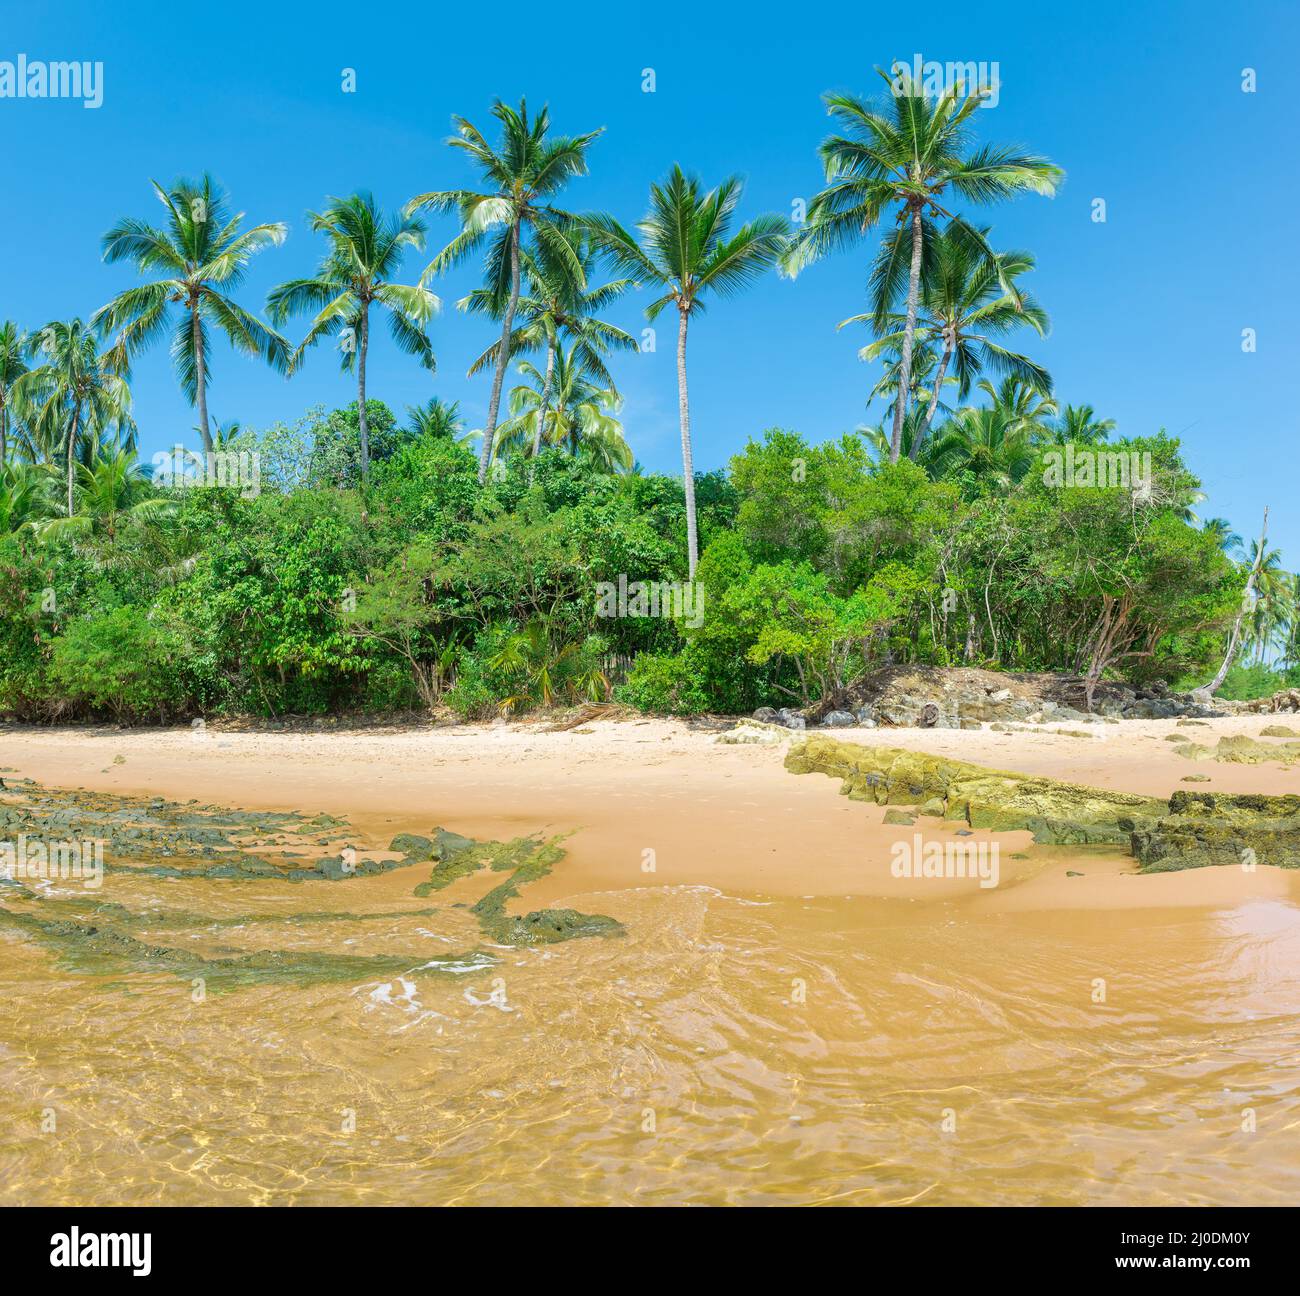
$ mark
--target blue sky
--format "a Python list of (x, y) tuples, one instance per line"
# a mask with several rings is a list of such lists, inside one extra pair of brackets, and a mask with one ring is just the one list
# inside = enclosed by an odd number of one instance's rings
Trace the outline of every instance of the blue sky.
[[(242, 299), (256, 309), (273, 283), (311, 270), (321, 251), (303, 216), (329, 195), (367, 189), (394, 208), (418, 191), (463, 185), (473, 177), (445, 142), (454, 112), (486, 125), (492, 97), (548, 102), (557, 131), (607, 130), (592, 152), (592, 172), (566, 195), (573, 209), (608, 209), (629, 223), (644, 211), (647, 185), (677, 160), (710, 182), (736, 171), (748, 180), (741, 212), (783, 211), (819, 187), (815, 148), (828, 126), (820, 95), (828, 89), (876, 92), (874, 67), (901, 58), (998, 61), (1001, 101), (976, 115), (981, 139), (1026, 145), (1064, 166), (1068, 178), (1055, 200), (1028, 197), (981, 211), (998, 246), (1029, 248), (1039, 260), (1030, 284), (1053, 318), (1052, 336), (1027, 348), (1053, 372), (1060, 397), (1117, 419), (1123, 434), (1176, 433), (1209, 492), (1203, 512), (1228, 516), (1242, 533), (1255, 535), (1265, 503), (1289, 567), (1300, 553), (1300, 527), (1294, 508), (1300, 344), (1288, 315), (1300, 288), (1294, 239), (1300, 187), (1290, 91), (1300, 34), (1293, 4), (1101, 3), (1059, 9), (1041, 3), (872, 7), (766, 8), (739, 40), (732, 9), (575, 6), (482, 5), (463, 18), (440, 6), (381, 11), (326, 3), (166, 9), (129, 2), (7, 5), (0, 59), (89, 59), (104, 63), (104, 106), (91, 111), (74, 102), (0, 99), (8, 185), (0, 212), (0, 314), (29, 326), (91, 311), (133, 280), (131, 268), (100, 263), (99, 238), (118, 217), (158, 212), (148, 181), (212, 170), (251, 219), (289, 221), (288, 243), (258, 260)], [(740, 299), (716, 302), (692, 331), (689, 360), (697, 466), (717, 467), (761, 429), (779, 424), (819, 441), (861, 424), (874, 371), (855, 358), (864, 336), (834, 325), (862, 309), (871, 245), (813, 267), (794, 284), (773, 277)], [(484, 418), (489, 380), (464, 378), (468, 363), (491, 339), (491, 325), (453, 309), (476, 276), (468, 267), (435, 284), (445, 308), (432, 328), (439, 370), (432, 378), (382, 338), (371, 354), (369, 390), (401, 412), (434, 392), (461, 402), (473, 426)], [(214, 359), (211, 414), (259, 427), (354, 398), (351, 382), (322, 348), (291, 383), (222, 347)], [(628, 439), (647, 468), (679, 472), (673, 346), (617, 362)], [(193, 434), (162, 344), (136, 365), (135, 408), (145, 454)], [(633, 294), (611, 317), (638, 330), (640, 301)], [(1256, 69), (1258, 92), (1242, 93), (1242, 69)], [(356, 69), (356, 93), (341, 92), (343, 68)], [(431, 228), (431, 246), (451, 236), (450, 220)], [(585, 12), (591, 26), (580, 35), (564, 22)], [(642, 93), (642, 69), (655, 69), (656, 92)], [(1256, 329), (1257, 351), (1242, 352), (1244, 328)], [(1092, 221), (1093, 199), (1106, 200), (1106, 223)]]

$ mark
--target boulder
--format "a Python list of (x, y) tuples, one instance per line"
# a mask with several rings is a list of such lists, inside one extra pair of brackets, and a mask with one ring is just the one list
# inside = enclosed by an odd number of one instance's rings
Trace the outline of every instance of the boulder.
[(840, 710), (831, 710), (823, 718), (820, 724), (824, 727), (849, 727), (855, 725), (856, 721), (853, 714)]

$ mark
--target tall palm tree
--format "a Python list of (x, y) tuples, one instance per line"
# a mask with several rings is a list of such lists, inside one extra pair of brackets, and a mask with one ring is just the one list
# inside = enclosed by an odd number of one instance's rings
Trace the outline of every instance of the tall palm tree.
[(676, 163), (664, 183), (651, 185), (649, 210), (638, 224), (639, 242), (611, 216), (601, 215), (585, 218), (597, 244), (609, 255), (619, 272), (660, 293), (646, 308), (646, 317), (653, 321), (666, 308), (674, 305), (678, 314), (677, 362), (680, 424), (686, 505), (689, 578), (693, 580), (699, 556), (686, 361), (689, 318), (703, 310), (703, 300), (711, 291), (725, 297), (740, 291), (777, 264), (788, 243), (789, 225), (781, 215), (762, 215), (730, 233), (742, 186), (739, 177), (729, 177), (714, 189), (704, 192), (697, 177), (687, 176)]
[[(587, 173), (587, 149), (603, 130), (548, 140), (549, 112), (545, 106), (531, 123), (523, 98), (517, 110), (495, 99), (491, 111), (501, 126), (501, 143), (494, 149), (472, 123), (461, 117), (452, 118), (458, 132), (447, 143), (466, 152), (488, 182), (484, 192), (468, 190), (430, 191), (412, 198), (405, 209), (409, 213), (426, 209), (460, 214), (461, 230), (427, 267), (421, 283), (459, 263), (492, 234), (486, 257), (487, 290), (504, 303), (501, 332), (479, 469), (479, 483), (485, 481), (492, 451), (516, 308), (521, 292), (521, 256), (526, 232), (562, 259), (568, 254), (558, 228), (571, 217), (548, 203), (570, 179)], [(576, 277), (582, 280), (581, 266), (573, 264)]]
[(306, 350), (326, 335), (342, 334), (341, 369), (357, 374), (360, 455), (363, 484), (369, 477), (369, 447), (366, 396), (366, 373), (372, 305), (387, 308), (392, 338), (403, 352), (415, 356), (432, 372), (436, 361), (425, 327), (441, 305), (439, 299), (422, 284), (404, 285), (391, 282), (406, 249), (423, 247), (424, 223), (406, 214), (386, 216), (369, 193), (358, 193), (345, 198), (331, 198), (323, 213), (308, 213), (312, 229), (326, 236), (328, 248), (314, 276), (284, 282), (269, 293), (268, 306), (272, 319), (280, 324), (293, 314), (315, 311), (308, 333), (292, 354), (289, 371), (297, 372)]
[(614, 388), (601, 385), (601, 377), (589, 368), (579, 342), (556, 352), (548, 375), (526, 360), (520, 362), (517, 370), (526, 381), (512, 389), (509, 399), (511, 417), (498, 425), (496, 454), (519, 452), (535, 459), (543, 443), (565, 449), (575, 458), (585, 460), (604, 473), (627, 472), (635, 459), (624, 437), (622, 425), (616, 416), (622, 402)]
[(0, 469), (4, 468), (7, 460), (13, 385), (29, 369), (26, 360), (30, 347), (30, 340), (14, 321), (5, 321), (0, 327)]
[(259, 224), (241, 233), (244, 213), (231, 214), (226, 195), (208, 174), (199, 181), (179, 180), (167, 189), (151, 181), (167, 215), (162, 229), (133, 218), (124, 218), (102, 238), (103, 259), (107, 262), (131, 261), (142, 275), (162, 277), (123, 292), (93, 314), (91, 325), (117, 336), (114, 368), (125, 374), (128, 360), (158, 337), (169, 326), (172, 304), (182, 307), (170, 345), (185, 398), (197, 408), (199, 429), (205, 453), (212, 449), (207, 410), (207, 389), (211, 370), (208, 325), (216, 325), (236, 350), (265, 360), (282, 373), (287, 364), (287, 346), (278, 333), (236, 303), (229, 293), (242, 283), (253, 255), (283, 242), (288, 228), (282, 223)]
[[(575, 228), (558, 231), (568, 246), (563, 256), (556, 255), (553, 241), (539, 246), (534, 253), (524, 252), (522, 259), (529, 290), (516, 304), (516, 318), (523, 320), (512, 331), (510, 342), (512, 355), (545, 348), (546, 364), (532, 457), (540, 454), (540, 439), (548, 410), (557, 356), (566, 338), (571, 341), (584, 369), (612, 392), (615, 386), (603, 360), (612, 349), (637, 350), (638, 342), (624, 330), (596, 317), (632, 285), (631, 279), (619, 279), (597, 287), (588, 287), (596, 258), (589, 234)], [(488, 289), (476, 289), (460, 302), (461, 309), (500, 318), (506, 304)], [(478, 357), (469, 370), (470, 375), (495, 362), (501, 345), (499, 340)]]
[[(783, 263), (791, 276), (820, 255), (853, 245), (875, 226), (887, 209), (897, 206), (896, 231), (884, 239), (872, 273), (874, 305), (880, 327), (907, 283), (899, 384), (892, 435), (891, 462), (897, 462), (909, 389), (924, 247), (934, 237), (933, 218), (957, 219), (938, 201), (948, 188), (966, 200), (982, 204), (1028, 191), (1051, 195), (1064, 173), (1045, 159), (1013, 149), (988, 146), (972, 148), (969, 119), (990, 91), (985, 86), (967, 90), (960, 83), (932, 99), (909, 76), (895, 77), (877, 69), (892, 91), (892, 102), (878, 107), (858, 95), (830, 94), (824, 98), (838, 129), (819, 147), (827, 185), (809, 204), (807, 221)], [(966, 232), (978, 245), (979, 233), (965, 225)]]
[(408, 406), (408, 429), (413, 437), (436, 437), (455, 438), (462, 430), (464, 421), (460, 413), (459, 401), (446, 402), (435, 394), (422, 406)]
[(30, 369), (15, 383), (15, 395), (29, 411), (29, 433), (35, 441), (52, 448), (61, 443), (65, 466), (67, 516), (74, 514), (74, 486), (78, 440), (86, 433), (98, 439), (101, 429), (129, 419), (131, 400), (129, 387), (118, 367), (122, 362), (121, 352), (98, 353), (94, 331), (78, 319), (68, 322), (53, 321), (40, 331), (38, 349), (42, 363)]
[[(962, 226), (951, 224), (933, 239), (929, 264), (923, 276), (917, 320), (919, 341), (942, 347), (918, 436), (913, 438), (910, 455), (915, 461), (929, 432), (950, 364), (954, 362), (959, 398), (968, 395), (976, 377), (987, 368), (1018, 377), (1040, 391), (1051, 392), (1051, 379), (1046, 370), (1024, 355), (1008, 350), (998, 340), (1020, 327), (1028, 327), (1044, 337), (1050, 324), (1046, 313), (1032, 297), (1017, 288), (1016, 280), (1035, 266), (1034, 258), (1027, 252), (1000, 253), (989, 259), (982, 251), (988, 228), (979, 230), (981, 245), (973, 243)], [(904, 316), (892, 313), (886, 321), (890, 331), (863, 349), (862, 358), (870, 361), (887, 352), (902, 355)], [(873, 320), (874, 315), (856, 315), (838, 326)]]

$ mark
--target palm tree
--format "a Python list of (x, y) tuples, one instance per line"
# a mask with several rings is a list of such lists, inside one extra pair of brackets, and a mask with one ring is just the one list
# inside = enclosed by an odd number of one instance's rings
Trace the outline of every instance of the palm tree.
[(105, 262), (131, 261), (143, 276), (164, 276), (121, 293), (92, 315), (91, 325), (117, 336), (114, 369), (126, 374), (128, 360), (158, 337), (169, 324), (171, 304), (183, 307), (170, 346), (185, 398), (196, 407), (205, 454), (212, 449), (207, 410), (207, 387), (210, 375), (209, 323), (218, 327), (236, 350), (265, 360), (282, 373), (287, 363), (287, 346), (281, 336), (235, 302), (228, 292), (241, 284), (253, 255), (283, 242), (288, 228), (282, 223), (260, 224), (240, 233), (244, 213), (230, 214), (226, 196), (208, 174), (199, 181), (179, 180), (167, 190), (152, 181), (155, 193), (167, 212), (164, 229), (133, 218), (123, 219), (103, 237), (102, 248)]
[(121, 352), (99, 353), (93, 330), (79, 320), (49, 323), (39, 333), (39, 352), (46, 362), (29, 370), (15, 384), (15, 395), (29, 411), (29, 434), (35, 442), (51, 448), (61, 444), (66, 474), (67, 516), (74, 514), (74, 487), (77, 443), (84, 434), (98, 438), (102, 429), (129, 419), (131, 396), (125, 379), (116, 367), (122, 362)]
[(616, 416), (622, 402), (613, 387), (603, 387), (588, 367), (579, 342), (568, 349), (556, 351), (549, 372), (543, 375), (529, 360), (519, 362), (518, 371), (527, 381), (513, 388), (508, 401), (512, 417), (498, 425), (495, 454), (520, 453), (535, 459), (543, 442), (566, 449), (574, 458), (585, 460), (604, 473), (628, 472), (635, 458), (624, 437), (622, 425)]
[(1024, 479), (1033, 462), (1033, 450), (1028, 429), (1004, 408), (995, 405), (991, 407), (968, 407), (961, 409), (950, 423), (946, 424), (930, 452), (937, 476), (964, 480), (974, 490), (984, 484), (1003, 491)]
[[(535, 253), (524, 252), (522, 259), (530, 293), (520, 297), (515, 311), (524, 321), (511, 332), (510, 347), (512, 355), (545, 347), (546, 364), (532, 457), (540, 454), (540, 440), (549, 405), (557, 355), (566, 336), (574, 341), (576, 354), (585, 370), (612, 391), (615, 386), (603, 360), (611, 349), (637, 350), (637, 341), (628, 332), (596, 317), (632, 285), (630, 279), (619, 279), (596, 288), (587, 288), (594, 266), (595, 256), (590, 237), (582, 231), (561, 229), (558, 234), (568, 245), (564, 256), (556, 256), (553, 241), (539, 246)], [(500, 318), (506, 304), (487, 289), (476, 289), (458, 304), (463, 309)], [(470, 376), (496, 361), (501, 342), (495, 342), (469, 367)]]
[(156, 493), (133, 450), (119, 446), (115, 448), (101, 448), (89, 465), (78, 465), (77, 471), (80, 487), (80, 507), (75, 515), (51, 519), (38, 529), (42, 539), (101, 539), (113, 541), (124, 524), (139, 524), (157, 520), (171, 512), (174, 506), (172, 501)]
[[(932, 100), (906, 74), (897, 79), (878, 69), (892, 91), (892, 104), (879, 108), (859, 96), (830, 94), (824, 98), (840, 132), (827, 137), (820, 149), (827, 185), (809, 205), (807, 222), (783, 263), (792, 276), (816, 257), (854, 244), (879, 222), (887, 208), (898, 206), (896, 231), (884, 239), (871, 276), (875, 309), (880, 332), (906, 278), (906, 298), (900, 371), (902, 379), (896, 400), (890, 460), (897, 463), (910, 380), (924, 248), (932, 239), (934, 217), (956, 220), (938, 201), (950, 186), (960, 198), (982, 204), (1028, 191), (1052, 195), (1063, 177), (1061, 169), (1042, 158), (1013, 149), (985, 146), (972, 150), (968, 120), (990, 91), (980, 86), (968, 92), (960, 83)], [(974, 243), (983, 243), (977, 231), (960, 222)]]
[[(501, 126), (501, 143), (495, 150), (468, 119), (453, 117), (457, 132), (447, 143), (468, 153), (489, 185), (483, 193), (469, 190), (432, 191), (418, 195), (407, 204), (407, 213), (425, 209), (459, 213), (461, 230), (427, 267), (421, 283), (462, 261), (496, 229), (486, 254), (487, 290), (505, 305), (479, 470), (479, 483), (485, 482), (493, 445), (516, 308), (521, 292), (521, 256), (526, 229), (561, 260), (568, 255), (558, 227), (571, 217), (548, 203), (570, 179), (587, 173), (586, 151), (602, 130), (548, 140), (549, 114), (545, 106), (531, 123), (523, 98), (517, 110), (496, 99), (491, 110)], [(573, 265), (575, 276), (582, 281), (581, 266)]]
[(988, 379), (982, 379), (977, 386), (1012, 429), (1022, 433), (1033, 446), (1043, 441), (1059, 411), (1054, 398), (1036, 383), (1012, 372), (1004, 377), (996, 387)]
[(0, 535), (10, 534), (36, 525), (52, 512), (51, 474), (47, 468), (14, 460), (0, 467)]
[[(942, 347), (918, 436), (912, 439), (910, 455), (915, 461), (929, 432), (950, 364), (954, 361), (959, 397), (967, 396), (976, 377), (986, 368), (1017, 377), (1041, 391), (1051, 391), (1051, 375), (1026, 356), (1006, 349), (996, 340), (1025, 325), (1044, 337), (1049, 325), (1047, 314), (1036, 301), (1016, 287), (1016, 280), (1035, 266), (1034, 258), (1027, 252), (1001, 253), (991, 259), (982, 254), (988, 228), (978, 231), (981, 243), (972, 243), (962, 226), (950, 224), (932, 243), (930, 262), (923, 277), (917, 320), (917, 341)], [(893, 313), (886, 318), (889, 331), (861, 351), (862, 359), (873, 360), (885, 351), (900, 356), (905, 346), (904, 317)], [(873, 320), (874, 315), (856, 315), (838, 326)], [(915, 371), (918, 351), (912, 352)]]
[(1206, 518), (1202, 525), (1202, 530), (1213, 536), (1220, 550), (1231, 557), (1241, 553), (1243, 540), (1240, 534), (1233, 531), (1230, 521), (1222, 517)]
[(1083, 405), (1066, 405), (1053, 425), (1047, 429), (1045, 439), (1053, 444), (1095, 445), (1106, 441), (1117, 426), (1115, 419), (1098, 419), (1092, 406), (1084, 403)]
[(713, 190), (702, 192), (700, 182), (675, 164), (664, 183), (651, 185), (650, 208), (638, 225), (640, 243), (610, 215), (597, 215), (585, 220), (596, 242), (609, 255), (620, 272), (660, 293), (646, 308), (646, 317), (652, 321), (671, 304), (678, 312), (677, 361), (680, 423), (686, 506), (689, 578), (693, 581), (698, 560), (698, 544), (686, 361), (689, 318), (703, 309), (703, 299), (711, 290), (725, 297), (739, 291), (777, 264), (788, 243), (789, 223), (779, 215), (763, 215), (729, 233), (742, 188), (739, 177), (729, 177)]
[(449, 403), (434, 395), (423, 406), (408, 406), (408, 429), (413, 437), (436, 437), (455, 438), (462, 430), (464, 421), (460, 413), (459, 402), (453, 401)]
[(331, 198), (323, 213), (308, 213), (312, 229), (325, 235), (329, 246), (314, 277), (291, 280), (273, 289), (267, 300), (272, 319), (278, 324), (297, 312), (315, 311), (308, 333), (291, 356), (290, 372), (297, 372), (306, 350), (325, 335), (342, 334), (341, 362), (344, 372), (357, 372), (360, 457), (363, 483), (368, 480), (369, 448), (366, 396), (366, 370), (370, 333), (370, 310), (375, 303), (388, 309), (391, 336), (402, 351), (417, 357), (427, 370), (435, 370), (435, 359), (425, 326), (440, 307), (440, 300), (423, 285), (402, 285), (391, 282), (407, 247), (422, 248), (425, 231), (424, 223), (405, 214), (390, 217), (379, 209), (370, 193), (358, 193), (345, 198)]
[(30, 340), (14, 321), (5, 321), (0, 327), (0, 471), (7, 462), (11, 394), (14, 384), (27, 370), (26, 358), (30, 348)]

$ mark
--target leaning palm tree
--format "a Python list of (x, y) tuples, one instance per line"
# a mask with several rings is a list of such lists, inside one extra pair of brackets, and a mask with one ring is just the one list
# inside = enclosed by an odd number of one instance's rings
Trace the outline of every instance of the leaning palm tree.
[(29, 369), (26, 360), (31, 345), (25, 333), (12, 321), (5, 321), (0, 327), (0, 469), (4, 468), (7, 461), (13, 385)]
[[(598, 318), (597, 313), (608, 307), (631, 286), (632, 280), (621, 279), (596, 287), (589, 286), (596, 256), (589, 237), (583, 230), (562, 228), (558, 233), (567, 245), (563, 256), (556, 255), (557, 240), (541, 244), (534, 253), (525, 252), (522, 257), (529, 290), (516, 305), (517, 324), (509, 341), (512, 355), (543, 348), (547, 355), (533, 457), (537, 457), (555, 375), (556, 358), (566, 340), (573, 341), (576, 356), (586, 371), (612, 391), (615, 385), (603, 360), (611, 350), (637, 350), (637, 340), (621, 328)], [(476, 289), (458, 304), (464, 310), (500, 318), (507, 304), (487, 289)], [(470, 375), (495, 362), (501, 345), (496, 341), (469, 368)]]
[(32, 368), (15, 383), (15, 396), (29, 412), (27, 429), (34, 442), (50, 447), (61, 445), (65, 468), (67, 516), (74, 514), (74, 486), (79, 438), (88, 433), (97, 439), (102, 428), (129, 420), (131, 400), (129, 387), (118, 367), (123, 357), (116, 351), (100, 355), (93, 330), (78, 319), (68, 322), (52, 321), (39, 332), (38, 353), (44, 362)]
[(167, 189), (151, 181), (167, 215), (162, 229), (133, 218), (123, 219), (103, 237), (102, 248), (105, 262), (129, 261), (152, 281), (126, 290), (95, 312), (91, 324), (116, 337), (115, 369), (125, 374), (128, 360), (159, 337), (171, 321), (171, 305), (181, 306), (170, 348), (186, 400), (197, 408), (199, 429), (205, 454), (212, 449), (207, 410), (207, 389), (211, 373), (209, 324), (222, 331), (236, 350), (265, 360), (282, 373), (287, 363), (287, 345), (279, 334), (235, 302), (230, 292), (241, 285), (253, 255), (283, 242), (288, 228), (282, 223), (259, 224), (241, 232), (244, 213), (231, 214), (225, 193), (207, 174), (200, 181), (180, 180)]
[[(986, 369), (1015, 376), (1042, 392), (1051, 392), (1051, 377), (1039, 364), (1003, 346), (1000, 339), (1023, 326), (1044, 337), (1050, 324), (1046, 313), (1033, 298), (1016, 287), (1016, 280), (1034, 267), (1034, 259), (1028, 252), (1013, 252), (984, 256), (983, 247), (989, 230), (980, 229), (980, 244), (973, 243), (962, 226), (951, 224), (933, 239), (929, 268), (923, 276), (917, 320), (919, 340), (941, 349), (919, 434), (912, 442), (910, 455), (915, 461), (931, 427), (950, 365), (954, 366), (959, 398), (967, 397), (977, 376)], [(892, 314), (886, 318), (889, 331), (861, 351), (863, 360), (873, 360), (883, 353), (895, 353), (901, 356), (906, 344), (904, 315)], [(857, 315), (839, 325), (874, 320), (874, 315)]]
[(534, 459), (544, 444), (562, 449), (606, 474), (628, 472), (635, 460), (617, 416), (622, 400), (612, 387), (601, 386), (600, 376), (591, 372), (578, 343), (566, 350), (557, 351), (548, 374), (543, 374), (528, 360), (521, 361), (517, 369), (525, 381), (512, 390), (509, 397), (510, 418), (498, 424), (496, 455), (519, 453)]
[(326, 335), (340, 334), (342, 370), (357, 374), (360, 457), (363, 483), (369, 479), (369, 447), (366, 396), (366, 373), (372, 305), (387, 308), (392, 338), (403, 352), (417, 357), (427, 370), (434, 371), (436, 359), (425, 327), (441, 305), (439, 299), (423, 285), (403, 285), (390, 282), (407, 248), (422, 248), (426, 227), (410, 215), (387, 216), (367, 192), (331, 199), (323, 213), (309, 213), (312, 230), (325, 235), (329, 247), (314, 276), (287, 281), (271, 291), (267, 302), (272, 319), (280, 324), (293, 314), (315, 311), (308, 333), (291, 356), (290, 373), (298, 371), (306, 349)]
[(680, 423), (686, 506), (689, 578), (693, 580), (699, 557), (686, 362), (688, 320), (703, 309), (703, 299), (711, 291), (723, 296), (738, 292), (776, 265), (787, 246), (789, 225), (781, 215), (763, 215), (729, 233), (742, 187), (739, 177), (729, 177), (713, 190), (703, 192), (699, 181), (675, 165), (664, 183), (651, 185), (650, 208), (638, 225), (639, 242), (611, 216), (601, 215), (585, 218), (595, 242), (609, 255), (619, 272), (660, 293), (646, 308), (646, 317), (653, 321), (670, 304), (678, 313), (677, 361)]
[[(521, 292), (521, 257), (527, 232), (561, 259), (566, 258), (565, 243), (558, 229), (571, 218), (549, 202), (570, 179), (587, 173), (587, 149), (603, 130), (548, 140), (549, 114), (545, 106), (531, 123), (523, 99), (516, 110), (497, 99), (490, 110), (501, 126), (501, 144), (494, 149), (474, 125), (462, 117), (453, 118), (458, 132), (447, 143), (468, 153), (488, 184), (483, 193), (470, 190), (432, 191), (415, 196), (405, 207), (408, 213), (426, 209), (460, 214), (461, 230), (427, 267), (421, 283), (462, 261), (495, 230), (486, 254), (487, 290), (505, 305), (479, 468), (479, 483), (485, 482), (493, 446), (516, 309)], [(581, 266), (574, 265), (575, 274), (581, 279)]]
[[(876, 106), (856, 95), (831, 94), (824, 97), (838, 128), (819, 148), (828, 186), (810, 202), (806, 223), (783, 262), (786, 272), (793, 275), (818, 256), (853, 245), (878, 223), (887, 209), (897, 206), (897, 229), (884, 240), (872, 274), (874, 306), (880, 331), (906, 285), (899, 387), (894, 415), (890, 461), (897, 462), (910, 381), (924, 249), (934, 236), (933, 219), (957, 219), (939, 201), (949, 187), (961, 198), (981, 204), (1028, 191), (1052, 195), (1063, 177), (1061, 169), (1042, 158), (1013, 149), (988, 146), (972, 149), (969, 119), (990, 92), (988, 88), (957, 85), (932, 99), (909, 76), (893, 77), (878, 69), (892, 91), (892, 105)], [(982, 242), (976, 230), (965, 227), (973, 242)]]

